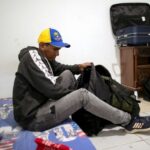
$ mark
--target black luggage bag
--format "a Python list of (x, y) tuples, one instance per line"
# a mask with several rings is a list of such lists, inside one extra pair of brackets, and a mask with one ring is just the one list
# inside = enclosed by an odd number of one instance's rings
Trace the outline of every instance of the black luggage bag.
[(150, 5), (146, 3), (121, 3), (119, 4), (115, 4), (111, 6), (110, 11), (111, 23), (113, 32), (116, 39), (116, 43), (120, 46), (124, 46), (143, 45), (149, 45), (150, 43)]

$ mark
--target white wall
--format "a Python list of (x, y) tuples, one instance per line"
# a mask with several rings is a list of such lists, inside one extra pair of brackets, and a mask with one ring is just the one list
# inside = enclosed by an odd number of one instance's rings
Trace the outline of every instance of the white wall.
[[(64, 40), (72, 45), (70, 49), (62, 49), (58, 58), (59, 61), (70, 64), (86, 62), (87, 61), (91, 61), (95, 64), (101, 64), (107, 67), (112, 74), (113, 78), (120, 81), (119, 56), (119, 52), (117, 48), (115, 48), (115, 41), (112, 34), (110, 20), (109, 11), (112, 4), (124, 2), (145, 2), (150, 3), (149, 0), (82, 0), (0, 0), (0, 42), (1, 53), (0, 64), (0, 97), (12, 97), (12, 91), (13, 83), (18, 64), (18, 60), (17, 56), (21, 48), (26, 46), (31, 45), (37, 46), (37, 38), (40, 32), (45, 28), (52, 27), (58, 29), (61, 33)], [(116, 74), (113, 69), (114, 65)]]

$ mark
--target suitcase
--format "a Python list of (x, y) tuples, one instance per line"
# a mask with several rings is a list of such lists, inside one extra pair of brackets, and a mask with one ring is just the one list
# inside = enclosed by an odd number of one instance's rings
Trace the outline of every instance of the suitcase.
[(118, 3), (120, 4), (115, 4), (111, 6), (110, 11), (111, 22), (112, 28), (113, 33), (116, 39), (116, 43), (120, 46), (141, 45), (149, 45), (150, 43), (150, 5), (146, 3)]
[(127, 45), (131, 46), (136, 45), (148, 45), (146, 46), (150, 45), (150, 26), (130, 26), (132, 27), (128, 27), (118, 30), (116, 33), (116, 40), (118, 45), (123, 46), (127, 46)]

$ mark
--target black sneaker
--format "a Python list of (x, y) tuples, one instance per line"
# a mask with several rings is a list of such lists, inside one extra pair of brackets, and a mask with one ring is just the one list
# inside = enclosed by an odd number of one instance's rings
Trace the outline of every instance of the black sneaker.
[(137, 116), (133, 118), (129, 124), (124, 127), (127, 132), (130, 133), (142, 132), (150, 130), (150, 116), (141, 117)]

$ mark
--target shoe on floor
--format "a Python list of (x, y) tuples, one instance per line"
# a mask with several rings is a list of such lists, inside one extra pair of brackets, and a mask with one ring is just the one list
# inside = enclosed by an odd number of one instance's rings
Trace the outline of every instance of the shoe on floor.
[(126, 132), (131, 133), (141, 132), (145, 132), (149, 130), (150, 130), (150, 116), (140, 117), (141, 116), (137, 116), (133, 118), (129, 124), (124, 127), (126, 131)]

